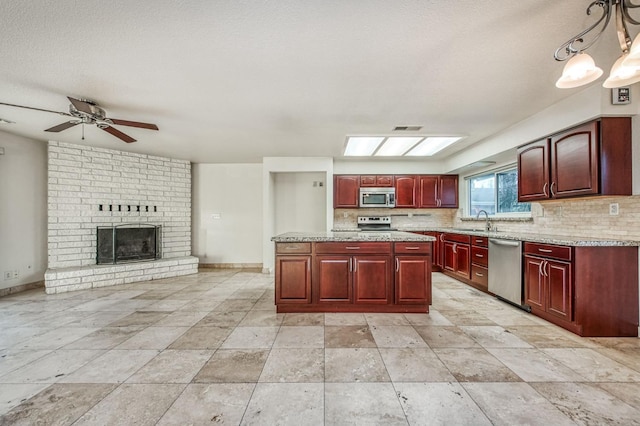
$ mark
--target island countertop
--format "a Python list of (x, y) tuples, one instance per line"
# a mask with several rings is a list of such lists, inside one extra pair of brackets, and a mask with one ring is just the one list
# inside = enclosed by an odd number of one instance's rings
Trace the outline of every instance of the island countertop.
[(399, 231), (360, 231), (352, 232), (334, 231), (332, 232), (290, 232), (277, 235), (271, 238), (272, 241), (279, 243), (283, 242), (287, 243), (296, 242), (348, 242), (352, 241), (369, 242), (429, 242), (437, 240), (431, 236)]

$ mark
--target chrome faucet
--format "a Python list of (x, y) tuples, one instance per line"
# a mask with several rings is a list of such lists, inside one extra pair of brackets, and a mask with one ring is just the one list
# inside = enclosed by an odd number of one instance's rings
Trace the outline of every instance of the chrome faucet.
[(491, 222), (490, 221), (489, 216), (486, 210), (479, 210), (477, 214), (476, 219), (479, 220), (481, 212), (482, 213), (484, 213), (486, 217), (486, 223), (485, 228), (487, 232), (490, 232), (492, 228)]

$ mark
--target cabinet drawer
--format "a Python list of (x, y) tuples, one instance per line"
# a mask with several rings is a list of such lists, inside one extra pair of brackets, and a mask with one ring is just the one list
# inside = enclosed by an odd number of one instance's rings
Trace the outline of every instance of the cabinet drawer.
[(486, 289), (488, 288), (488, 268), (476, 265), (472, 265), (471, 270), (471, 281), (481, 286)]
[(391, 254), (391, 243), (387, 242), (352, 242), (348, 243), (338, 242), (324, 242), (320, 243), (316, 243), (316, 253), (321, 254)]
[(483, 247), (488, 247), (488, 238), (485, 237), (471, 236), (471, 244), (476, 246)]
[(524, 253), (528, 254), (559, 259), (568, 261), (572, 261), (572, 247), (566, 246), (560, 246), (544, 244), (534, 243), (525, 242), (524, 247)]
[(442, 238), (446, 241), (458, 242), (459, 243), (470, 244), (471, 238), (471, 236), (462, 234), (443, 233), (444, 237)]
[(472, 246), (471, 251), (471, 260), (472, 264), (475, 264), (486, 267), (488, 264), (488, 249), (482, 247)]
[(418, 243), (404, 242), (395, 243), (395, 253), (420, 254), (429, 254), (431, 250), (431, 243), (426, 243), (422, 242)]
[(276, 253), (281, 254), (307, 254), (311, 253), (311, 243), (307, 242), (305, 243), (276, 243)]

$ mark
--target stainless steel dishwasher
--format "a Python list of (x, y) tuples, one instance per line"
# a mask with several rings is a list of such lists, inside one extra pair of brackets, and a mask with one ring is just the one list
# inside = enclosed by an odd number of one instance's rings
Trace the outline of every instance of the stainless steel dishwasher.
[(530, 310), (527, 306), (523, 305), (522, 251), (522, 245), (520, 241), (508, 240), (493, 238), (489, 238), (488, 290), (493, 293), (499, 298), (525, 310)]

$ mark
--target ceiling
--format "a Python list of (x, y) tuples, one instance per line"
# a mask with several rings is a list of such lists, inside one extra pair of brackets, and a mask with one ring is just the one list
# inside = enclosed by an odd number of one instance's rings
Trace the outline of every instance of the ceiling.
[[(433, 157), (441, 160), (510, 126), (580, 90), (559, 90), (554, 85), (564, 66), (552, 59), (555, 48), (594, 21), (584, 13), (591, 0), (306, 0), (181, 0), (43, 1), (3, 0), (0, 4), (0, 101), (59, 111), (68, 111), (67, 96), (92, 99), (105, 109), (109, 117), (158, 124), (159, 131), (116, 126), (139, 141), (128, 145), (94, 126), (85, 126), (85, 141), (80, 125), (56, 134), (42, 131), (68, 119), (51, 113), (0, 106), (0, 117), (17, 123), (0, 125), (2, 131), (44, 141), (53, 140), (184, 159), (199, 163), (236, 163), (261, 162), (263, 157), (286, 156), (341, 157), (346, 135), (389, 135), (397, 125), (422, 125), (424, 134), (465, 136), (464, 140)], [(606, 71), (619, 54), (613, 28), (608, 28), (603, 38), (589, 52)]]

